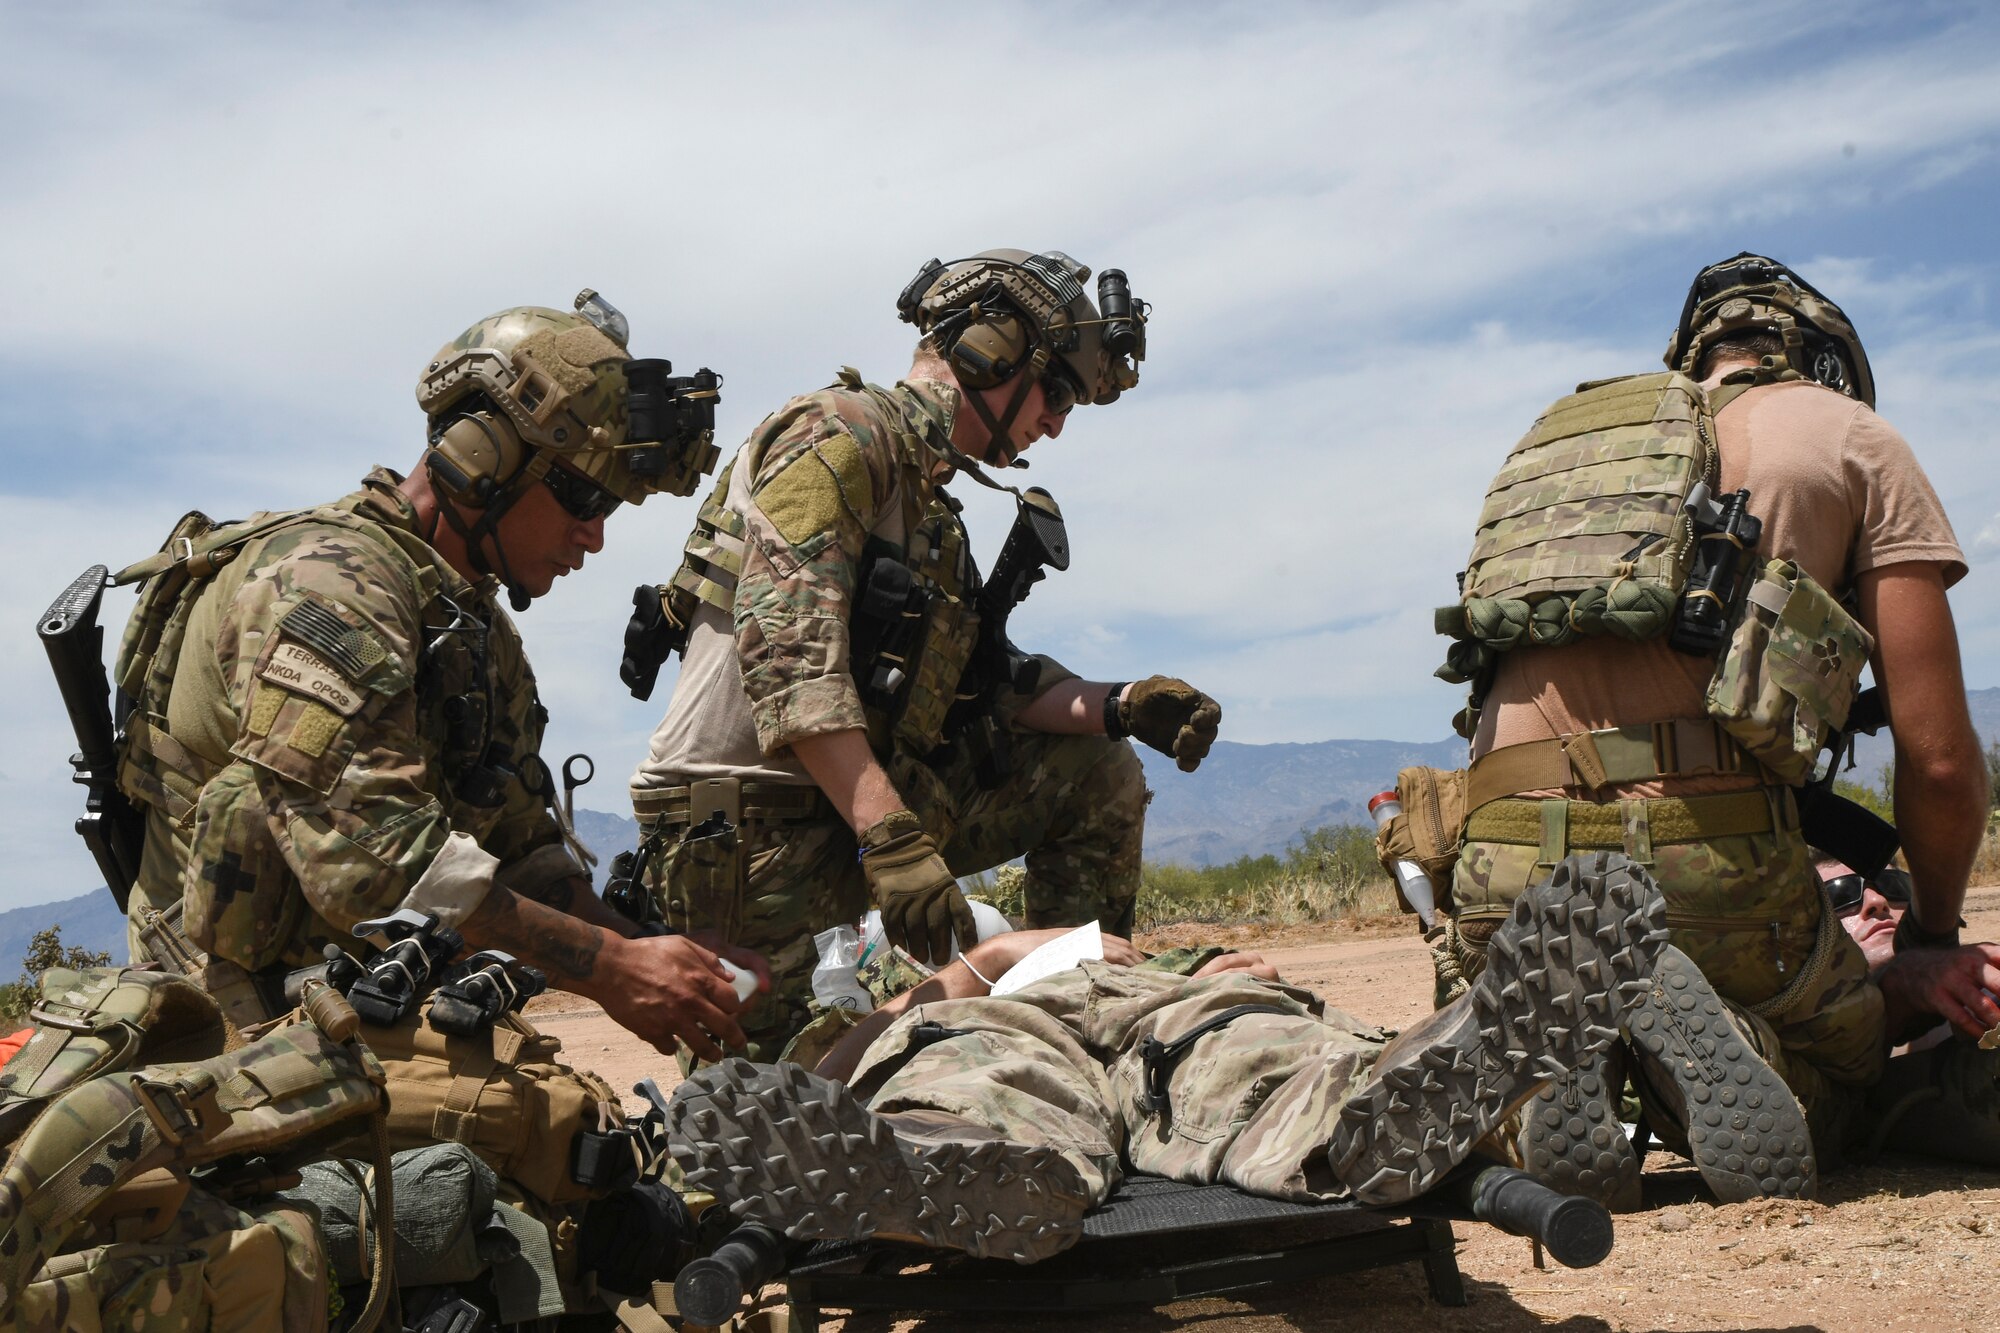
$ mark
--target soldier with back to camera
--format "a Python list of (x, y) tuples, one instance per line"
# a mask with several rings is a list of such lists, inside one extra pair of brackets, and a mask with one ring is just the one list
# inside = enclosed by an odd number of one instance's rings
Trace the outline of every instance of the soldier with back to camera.
[(1587, 384), (1545, 412), (1491, 485), (1458, 603), (1440, 612), (1440, 628), (1456, 639), (1441, 676), (1472, 683), (1463, 852), (1451, 882), (1453, 918), (1443, 962), (1476, 973), (1483, 939), (1519, 892), (1571, 849), (1612, 847), (1651, 867), (1667, 896), (1677, 949), (1655, 985), (1691, 996), (1710, 983), (1726, 1004), (1688, 1002), (1677, 1021), (1633, 1034), (1628, 1057), (1614, 1053), (1531, 1106), (1524, 1135), (1529, 1166), (1574, 1189), (1632, 1202), (1638, 1165), (1614, 1114), (1628, 1068), (1662, 1140), (1687, 1149), (1724, 1199), (1813, 1189), (1812, 1144), (1830, 1161), (1884, 1059), (1882, 999), (1857, 948), (1825, 907), (1799, 819), (1822, 748), (1847, 722), (1862, 668), (1870, 663), (1895, 720), (1896, 812), (1915, 886), (1902, 934), (1912, 947), (1949, 945), (1983, 823), (1984, 773), (1968, 713), (1947, 589), (1966, 569), (1939, 499), (1903, 438), (1875, 413), (1868, 357), (1843, 311), (1783, 264), (1746, 253), (1701, 270), (1666, 353), (1669, 372)]

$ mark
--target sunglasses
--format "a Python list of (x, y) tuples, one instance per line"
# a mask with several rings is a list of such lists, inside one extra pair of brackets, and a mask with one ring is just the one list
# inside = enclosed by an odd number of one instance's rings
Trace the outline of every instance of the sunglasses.
[[(1825, 881), (1825, 888), (1836, 912), (1854, 911), (1861, 906), (1865, 890), (1871, 885), (1859, 873), (1851, 872)], [(1907, 872), (1890, 866), (1879, 873), (1872, 886), (1889, 903), (1907, 907), (1911, 897), (1911, 881)]]
[(586, 477), (561, 467), (551, 465), (541, 479), (567, 514), (579, 522), (588, 522), (607, 516), (618, 508), (623, 499)]
[(1050, 411), (1058, 415), (1065, 415), (1075, 407), (1080, 399), (1080, 393), (1068, 375), (1052, 367), (1043, 374), (1041, 381), (1046, 403)]

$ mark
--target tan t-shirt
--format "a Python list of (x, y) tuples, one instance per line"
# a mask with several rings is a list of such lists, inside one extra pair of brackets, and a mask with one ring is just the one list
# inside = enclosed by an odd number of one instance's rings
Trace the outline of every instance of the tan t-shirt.
[[(1717, 416), (1722, 493), (1749, 488), (1752, 512), (1764, 522), (1759, 557), (1791, 559), (1836, 596), (1865, 571), (1912, 561), (1940, 563), (1948, 587), (1966, 574), (1965, 560), (1940, 501), (1903, 436), (1865, 405), (1814, 384), (1794, 382), (1750, 388)], [(1674, 652), (1664, 638), (1640, 643), (1593, 638), (1559, 648), (1523, 649), (1503, 654), (1471, 749), (1475, 759), (1490, 749), (1608, 727), (1705, 716), (1704, 696), (1715, 662)], [(1751, 778), (1710, 776), (1631, 784), (1616, 790), (1624, 796), (1686, 795), (1754, 786)]]

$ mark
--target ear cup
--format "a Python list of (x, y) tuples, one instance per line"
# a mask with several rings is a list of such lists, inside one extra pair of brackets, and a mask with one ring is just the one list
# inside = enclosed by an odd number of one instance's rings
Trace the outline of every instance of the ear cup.
[(476, 508), (487, 508), (503, 484), (517, 473), (525, 462), (526, 447), (512, 424), (503, 417), (487, 412), (475, 412), (457, 417), (437, 434), (426, 457), (426, 466), (439, 489), (451, 500)]
[(995, 387), (1009, 379), (1023, 363), (1029, 350), (1025, 320), (1010, 314), (984, 318), (968, 325), (951, 347), (948, 359), (961, 386), (975, 390)]

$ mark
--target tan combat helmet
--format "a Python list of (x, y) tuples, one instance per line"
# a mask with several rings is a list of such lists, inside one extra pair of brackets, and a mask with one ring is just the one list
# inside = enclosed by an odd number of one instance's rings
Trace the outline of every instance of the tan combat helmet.
[(1746, 252), (1703, 269), (1696, 277), (1663, 360), (1667, 366), (1693, 377), (1705, 348), (1727, 335), (1746, 329), (1770, 329), (1782, 340), (1786, 362), (1798, 375), (1873, 406), (1875, 398), (1871, 369), (1865, 352), (1852, 325), (1840, 307), (1783, 264), (1769, 258)]
[(575, 313), (534, 306), (512, 308), (480, 320), (438, 351), (419, 379), (416, 399), (432, 422), (430, 468), (450, 498), (484, 509), (542, 476), (555, 456), (597, 485), (609, 499), (637, 503), (658, 490), (686, 496), (714, 464), (713, 415), (721, 378), (705, 368), (693, 376), (674, 380), (668, 361), (630, 358), (626, 317), (588, 288), (575, 299)]
[(986, 389), (1017, 379), (1019, 386), (1006, 412), (995, 421), (977, 394), (968, 398), (989, 429), (1000, 435), (1011, 425), (1030, 386), (1039, 378), (1054, 377), (1063, 387), (1051, 393), (1075, 402), (1109, 404), (1138, 382), (1137, 362), (1144, 360), (1148, 303), (1133, 298), (1124, 272), (1112, 268), (1097, 276), (1098, 304), (1094, 304), (1083, 288), (1092, 270), (1060, 251), (1033, 253), (1018, 249), (995, 249), (947, 264), (932, 258), (904, 289), (897, 302), (899, 317), (930, 337), (965, 389)]

